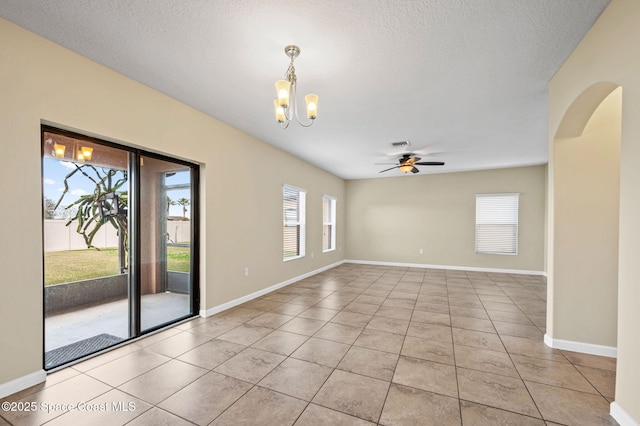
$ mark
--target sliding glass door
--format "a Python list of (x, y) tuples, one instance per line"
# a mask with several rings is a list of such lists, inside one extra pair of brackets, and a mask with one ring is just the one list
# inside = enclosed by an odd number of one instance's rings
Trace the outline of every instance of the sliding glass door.
[(44, 369), (51, 369), (156, 329), (196, 314), (198, 306), (198, 246), (196, 237), (198, 230), (198, 167), (193, 164), (149, 153), (43, 125), (42, 140), (44, 281)]
[(140, 260), (141, 326), (143, 331), (155, 328), (189, 315), (192, 311), (192, 266), (193, 216), (192, 171), (188, 166), (165, 159), (142, 156), (140, 166)]

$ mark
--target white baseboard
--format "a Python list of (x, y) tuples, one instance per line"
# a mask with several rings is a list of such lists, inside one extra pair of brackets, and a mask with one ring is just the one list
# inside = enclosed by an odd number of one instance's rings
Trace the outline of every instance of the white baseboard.
[(610, 415), (622, 426), (640, 426), (640, 424), (629, 415), (618, 403), (614, 401), (610, 405)]
[(43, 382), (46, 380), (46, 372), (43, 370), (39, 370), (34, 372), (10, 381), (5, 383), (0, 384), (0, 398), (2, 398)]
[(579, 342), (551, 338), (548, 334), (544, 334), (544, 343), (551, 348), (564, 350), (588, 354), (617, 358), (617, 348), (613, 347), (594, 344)]
[(344, 261), (340, 261), (326, 266), (304, 274), (252, 293), (206, 310), (200, 310), (198, 314), (202, 317), (208, 317), (259, 297), (299, 281), (340, 265), (344, 263)]
[(511, 269), (487, 268), (475, 267), (461, 266), (443, 265), (423, 264), (413, 263), (391, 262), (356, 260), (348, 260), (343, 261), (346, 263), (362, 264), (369, 265), (390, 266), (437, 269), (456, 270), (480, 272), (503, 273), (526, 275), (531, 275), (546, 276), (546, 272), (542, 271), (523, 270)]

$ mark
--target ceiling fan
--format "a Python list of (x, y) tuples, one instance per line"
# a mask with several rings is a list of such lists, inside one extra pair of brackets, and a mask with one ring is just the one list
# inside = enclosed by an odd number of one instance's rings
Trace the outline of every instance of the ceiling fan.
[[(417, 173), (420, 171), (414, 166), (418, 165), (433, 166), (441, 166), (445, 164), (444, 162), (425, 161), (421, 162), (421, 157), (416, 157), (411, 153), (406, 153), (398, 160), (398, 164), (393, 167), (381, 171), (378, 173), (382, 173), (394, 169), (398, 168), (404, 173)], [(394, 163), (375, 163), (378, 164), (396, 164)]]

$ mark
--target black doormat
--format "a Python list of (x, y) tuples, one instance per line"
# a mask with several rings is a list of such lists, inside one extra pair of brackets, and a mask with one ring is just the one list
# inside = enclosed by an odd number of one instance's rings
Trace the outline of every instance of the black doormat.
[(124, 340), (123, 338), (104, 333), (99, 335), (86, 339), (49, 351), (45, 353), (45, 368), (50, 369), (106, 348)]

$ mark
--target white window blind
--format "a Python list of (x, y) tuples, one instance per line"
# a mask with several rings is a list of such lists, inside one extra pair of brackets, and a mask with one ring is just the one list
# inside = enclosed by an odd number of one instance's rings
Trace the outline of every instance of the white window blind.
[(305, 190), (293, 187), (285, 184), (283, 187), (283, 260), (291, 260), (305, 256), (305, 238), (306, 194)]
[(517, 254), (518, 250), (518, 215), (519, 193), (503, 193), (501, 194), (476, 194), (476, 230), (475, 249), (476, 253), (497, 254)]
[(336, 232), (335, 228), (336, 222), (336, 198), (324, 195), (323, 198), (323, 251), (328, 251), (335, 250), (335, 246)]

